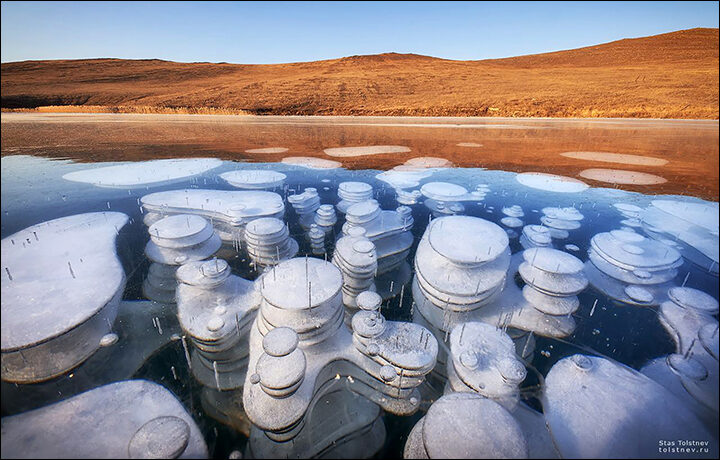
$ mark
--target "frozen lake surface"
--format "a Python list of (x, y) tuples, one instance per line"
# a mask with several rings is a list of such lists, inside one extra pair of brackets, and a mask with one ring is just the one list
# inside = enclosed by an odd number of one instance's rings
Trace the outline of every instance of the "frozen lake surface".
[[(598, 182), (558, 169), (503, 170), (489, 167), (483, 153), (495, 140), (466, 134), (496, 128), (506, 138), (529, 127), (515, 123), (471, 123), (460, 118), (455, 129), (444, 123), (388, 120), (368, 123), (382, 135), (368, 143), (328, 141), (313, 154), (282, 137), (242, 144), (242, 152), (277, 156), (266, 162), (231, 161), (206, 146), (182, 157), (183, 162), (86, 162), (63, 159), (9, 142), (14, 134), (3, 132), (2, 181), (3, 423), (17, 431), (23, 419), (50, 420), (72, 405), (50, 405), (121, 380), (146, 379), (167, 388), (181, 404), (151, 423), (144, 418), (113, 442), (139, 449), (164, 430), (175, 444), (158, 446), (177, 455), (198, 428), (212, 458), (251, 454), (257, 457), (335, 455), (393, 457), (428, 454), (597, 455), (641, 456), (658, 450), (653, 428), (661, 436), (695, 436), (717, 450), (717, 438), (707, 437), (717, 429), (718, 204), (656, 184), (622, 191), (622, 181)], [(61, 369), (23, 373), (23, 360), (44, 358), (73, 342), (64, 331), (105, 306), (116, 290), (120, 299), (103, 323), (100, 344)], [(676, 181), (667, 164), (643, 146), (620, 152), (615, 144), (596, 162), (578, 164), (577, 172), (593, 168), (627, 169)], [(468, 157), (445, 155), (388, 132), (404, 128), (437, 132), (462, 130), (451, 146), (478, 159), (477, 167), (468, 167)], [(558, 162), (587, 161), (597, 144), (558, 149)], [(494, 400), (471, 410), (446, 392), (469, 391)], [(485, 425), (480, 411), (503, 421), (485, 430), (482, 446), (461, 436)], [(382, 168), (355, 162), (364, 155), (394, 160)], [(324, 126), (302, 118), (288, 122), (323, 134)], [(532, 133), (555, 129), (555, 121), (529, 122)], [(591, 426), (577, 414), (603, 407)], [(653, 121), (636, 121), (635, 131), (658, 129)], [(96, 281), (109, 292), (82, 297)], [(600, 129), (624, 129), (621, 121), (605, 120)], [(581, 382), (592, 394), (583, 395), (569, 381)], [(685, 122), (688, 129), (704, 130), (705, 122)], [(254, 127), (275, 130), (270, 118)], [(491, 442), (503, 442), (504, 449), (485, 450)], [(348, 119), (345, 128), (355, 129), (362, 120)], [(72, 147), (63, 147), (64, 157), (75, 158)], [(574, 443), (599, 432), (592, 443)], [(613, 438), (624, 445), (613, 451)], [(34, 344), (50, 339), (40, 351)], [(195, 438), (190, 447), (203, 451)]]

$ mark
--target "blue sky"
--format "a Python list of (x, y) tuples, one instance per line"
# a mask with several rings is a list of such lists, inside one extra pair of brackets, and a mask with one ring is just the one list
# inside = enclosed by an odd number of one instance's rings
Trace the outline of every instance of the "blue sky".
[(153, 58), (184, 62), (280, 63), (328, 59), (352, 55), (389, 52), (414, 53), (453, 59), (483, 59), (539, 53), (588, 46), (624, 38), (637, 37), (697, 27), (718, 27), (718, 2), (202, 2), (2, 2), (1, 62), (37, 59), (71, 59), (105, 57), (140, 59)]

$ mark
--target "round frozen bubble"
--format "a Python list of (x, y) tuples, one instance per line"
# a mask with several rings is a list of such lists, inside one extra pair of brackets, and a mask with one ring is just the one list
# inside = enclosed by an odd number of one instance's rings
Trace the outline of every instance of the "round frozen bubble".
[(263, 348), (266, 354), (276, 357), (280, 357), (288, 355), (297, 348), (299, 341), (298, 335), (293, 329), (286, 327), (279, 327), (273, 329), (265, 335), (262, 342)]
[(561, 155), (570, 158), (585, 160), (632, 165), (647, 166), (662, 166), (668, 163), (668, 160), (654, 157), (636, 155), (605, 152), (597, 152), (579, 151), (577, 152), (567, 152), (561, 153)]
[(562, 193), (577, 193), (585, 190), (590, 187), (585, 183), (579, 180), (563, 176), (536, 172), (521, 173), (516, 175), (516, 180), (523, 185), (532, 188), (546, 191)]
[(187, 446), (190, 438), (190, 427), (186, 421), (178, 417), (172, 416), (161, 416), (153, 419), (144, 424), (135, 432), (128, 445), (128, 452), (129, 458), (135, 459), (158, 458), (176, 458), (180, 456)]
[(708, 377), (708, 372), (701, 362), (691, 356), (686, 357), (681, 354), (669, 354), (666, 359), (668, 365), (673, 372), (682, 377), (697, 381), (703, 380)]
[(643, 287), (631, 285), (626, 287), (624, 291), (627, 296), (631, 299), (639, 303), (651, 303), (654, 298), (651, 292)]
[(669, 298), (676, 304), (686, 308), (697, 310), (710, 315), (714, 315), (718, 313), (718, 301), (707, 293), (696, 289), (685, 287), (673, 287), (668, 292)]
[(163, 218), (151, 225), (148, 229), (149, 235), (164, 239), (177, 239), (189, 237), (197, 234), (203, 231), (210, 224), (206, 219), (198, 215), (190, 214), (181, 214)]
[(443, 201), (452, 201), (463, 197), (469, 193), (464, 187), (455, 184), (444, 182), (430, 182), (423, 185), (420, 190), (422, 194), (428, 198)]
[(528, 454), (527, 441), (519, 424), (511, 414), (497, 402), (473, 393), (451, 393), (440, 398), (431, 405), (425, 417), (423, 428), (423, 439), (429, 458), (526, 458)]
[(569, 275), (578, 273), (583, 270), (584, 265), (582, 261), (575, 256), (559, 250), (551, 248), (531, 248), (523, 251), (523, 258), (533, 266), (548, 273), (561, 274), (565, 274)]
[(297, 156), (293, 157), (286, 157), (282, 159), (282, 163), (304, 167), (311, 169), (334, 169), (342, 167), (342, 163), (336, 161), (313, 157), (306, 157)]
[(434, 250), (454, 263), (463, 264), (476, 264), (494, 260), (508, 247), (509, 243), (508, 237), (504, 230), (496, 224), (480, 218), (467, 216), (449, 216), (436, 219), (430, 224), (428, 232), (428, 241)]
[(286, 174), (270, 170), (236, 170), (221, 174), (220, 177), (232, 185), (238, 188), (255, 189), (268, 188), (278, 186), (282, 184), (286, 178)]
[(633, 171), (609, 169), (587, 169), (580, 172), (579, 176), (584, 178), (606, 183), (636, 185), (652, 185), (666, 183), (667, 179), (656, 175)]
[(504, 225), (511, 228), (517, 228), (521, 227), (525, 224), (524, 223), (521, 219), (514, 217), (503, 217), (500, 222)]
[(324, 149), (324, 153), (330, 156), (337, 157), (350, 157), (382, 154), (395, 153), (406, 153), (411, 151), (411, 149), (404, 146), (382, 145), (377, 145), (375, 146), (363, 146), (330, 148)]

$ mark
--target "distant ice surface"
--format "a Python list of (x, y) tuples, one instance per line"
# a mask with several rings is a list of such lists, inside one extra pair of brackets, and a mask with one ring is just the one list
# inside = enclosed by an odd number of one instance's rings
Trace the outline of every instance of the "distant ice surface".
[[(421, 313), (444, 327), (434, 335), (441, 343), (446, 326), (467, 320), (468, 305), (479, 308), (470, 313), (506, 332), (513, 341), (516, 353), (546, 375), (552, 364), (582, 347), (602, 353), (629, 365), (632, 360), (650, 358), (665, 362), (663, 346), (670, 342), (653, 307), (649, 309), (643, 300), (648, 292), (657, 300), (658, 291), (668, 295), (667, 287), (655, 290), (614, 279), (606, 280), (612, 291), (604, 295), (601, 289), (588, 289), (574, 296), (563, 296), (545, 292), (549, 287), (564, 294), (577, 289), (565, 289), (569, 272), (574, 275), (576, 260), (558, 250), (565, 249), (584, 262), (593, 236), (616, 231), (611, 236), (622, 241), (610, 241), (598, 246), (609, 254), (601, 268), (612, 272), (609, 276), (622, 276), (632, 280), (654, 280), (668, 270), (650, 271), (646, 265), (657, 260), (655, 244), (668, 246), (667, 255), (677, 250), (689, 261), (693, 250), (708, 262), (697, 266), (677, 258), (683, 264), (670, 284), (677, 286), (685, 282), (688, 286), (697, 287), (715, 296), (716, 274), (712, 272), (711, 257), (717, 258), (718, 236), (717, 205), (690, 197), (659, 197), (610, 188), (590, 187), (580, 181), (560, 176), (544, 175), (542, 192), (528, 187), (518, 174), (502, 171), (488, 171), (478, 168), (447, 168), (452, 164), (443, 158), (417, 157), (390, 171), (336, 169), (329, 171), (298, 168), (290, 164), (249, 165), (225, 161), (217, 175), (205, 175), (200, 181), (187, 179), (182, 185), (147, 192), (116, 189), (96, 189), (88, 194), (86, 185), (64, 181), (62, 175), (85, 165), (25, 157), (33, 165), (25, 168), (21, 161), (15, 162), (26, 170), (21, 173), (3, 156), (3, 231), (5, 235), (22, 223), (21, 228), (60, 215), (100, 209), (120, 209), (135, 219), (134, 230), (142, 230), (141, 241), (132, 241), (129, 251), (126, 240), (118, 249), (119, 255), (139, 249), (136, 255), (141, 255), (141, 246), (149, 241), (179, 239), (188, 244), (193, 243), (201, 227), (186, 217), (168, 217), (179, 223), (179, 227), (170, 226), (155, 233), (154, 219), (178, 213), (201, 214), (218, 229), (241, 229), (255, 217), (271, 211), (278, 220), (272, 219), (275, 228), (263, 229), (264, 221), (255, 221), (246, 228), (249, 240), (229, 239), (217, 254), (220, 265), (225, 258), (235, 273), (251, 263), (252, 255), (262, 255), (270, 262), (286, 257), (282, 249), (288, 229), (300, 245), (299, 260), (293, 277), (284, 277), (281, 271), (252, 271), (252, 277), (257, 276), (257, 284), (278, 294), (268, 296), (279, 302), (294, 301), (300, 307), (311, 301), (312, 313), (321, 313), (322, 305), (316, 305), (315, 295), (322, 292), (325, 284), (333, 287), (329, 296), (340, 294), (347, 309), (347, 284), (361, 285), (362, 290), (371, 285), (385, 298), (385, 292), (396, 292), (396, 296), (383, 301), (382, 313), (389, 316), (409, 313), (415, 317)], [(647, 409), (647, 413), (627, 406), (625, 399), (635, 395), (624, 386), (625, 373), (620, 373), (611, 380), (620, 390), (608, 390), (610, 383), (586, 385), (592, 392), (588, 395), (582, 384), (572, 386), (560, 400), (565, 407), (563, 426), (556, 429), (561, 438), (567, 430), (575, 430), (583, 441), (585, 436), (596, 436), (593, 427), (603, 435), (612, 429), (604, 425), (626, 428), (622, 410), (629, 414), (627, 418), (644, 423), (656, 415), (655, 409)], [(433, 447), (447, 453), (451, 448), (483, 448), (476, 441), (489, 438), (505, 439), (505, 423), (494, 423), (496, 414), (483, 421), (461, 409), (448, 411), (450, 421), (468, 415), (468, 421), (494, 424), (478, 439), (462, 439), (453, 444), (452, 432), (444, 422), (432, 438)], [(287, 185), (276, 193), (252, 191), (227, 191), (231, 188), (220, 179), (232, 171), (252, 176), (254, 170), (271, 173), (271, 168), (281, 171)], [(226, 376), (237, 372), (224, 362), (217, 362), (221, 384), (216, 384), (212, 360), (197, 366), (193, 356), (191, 373), (205, 372), (207, 379), (199, 380), (204, 386), (202, 398), (212, 394), (210, 401), (229, 401), (228, 392), (216, 392), (216, 386), (224, 385)], [(445, 210), (460, 203), (448, 202), (453, 198), (478, 192), (485, 200), (464, 203), (457, 216), (437, 219), (424, 196), (419, 192), (422, 184), (431, 196), (442, 199)], [(323, 254), (342, 269), (342, 285), (313, 276), (315, 261), (323, 261)], [(482, 217), (494, 225), (500, 224), (525, 226), (521, 241), (505, 239), (506, 228), (489, 229), (459, 221)], [(360, 255), (393, 267), (397, 260), (407, 268), (407, 281), (414, 274), (416, 279), (410, 284), (395, 270), (381, 277), (373, 277), (375, 264), (360, 259)], [(349, 215), (335, 214), (333, 205), (340, 199), (364, 197), (367, 189), (372, 192), (370, 205), (361, 203)], [(174, 373), (182, 374), (188, 371), (183, 358), (183, 350), (178, 342), (181, 369), (176, 360), (174, 372), (155, 362), (147, 369), (160, 371), (171, 384)], [(312, 231), (305, 228), (301, 219), (303, 207), (309, 209), (307, 225), (314, 224), (324, 253), (308, 251), (308, 236), (312, 245)], [(365, 382), (338, 370), (339, 379), (335, 385), (364, 389)], [(529, 431), (518, 412), (510, 411), (511, 416), (520, 424), (521, 435), (525, 437), (532, 457), (531, 438), (538, 433)], [(546, 437), (550, 436), (542, 413), (527, 408), (533, 421), (539, 418), (539, 427)], [(591, 409), (610, 413), (594, 417), (592, 427), (579, 414)], [(417, 192), (411, 205), (393, 212), (400, 199)], [(623, 446), (615, 446), (599, 452), (610, 455), (627, 454)], [(692, 308), (679, 307), (682, 325), (692, 322), (688, 313)], [(213, 409), (227, 417), (232, 404), (214, 404)], [(414, 220), (415, 230), (403, 231), (401, 216)], [(401, 436), (389, 440), (394, 446), (404, 441), (408, 426), (401, 424)], [(579, 187), (578, 194), (565, 193), (550, 194), (543, 191), (556, 192), (558, 188)], [(520, 389), (535, 394), (537, 381), (526, 381)], [(529, 241), (534, 246), (545, 245), (549, 247), (526, 251), (525, 258), (519, 253)], [(625, 297), (639, 301), (619, 308), (614, 302), (616, 287), (620, 303), (626, 303)], [(611, 263), (628, 261), (639, 270), (631, 271)], [(553, 231), (568, 228), (565, 241), (558, 241)], [(681, 299), (695, 310), (704, 305), (695, 300)], [(591, 449), (597, 447), (593, 442), (578, 442), (579, 449)], [(362, 221), (367, 218), (376, 223), (351, 226), (342, 223)], [(218, 316), (224, 310), (212, 305), (207, 314)], [(696, 334), (692, 331), (683, 342), (688, 349)], [(157, 335), (155, 321), (151, 326), (149, 316), (146, 330)], [(207, 321), (199, 324), (205, 334), (213, 333), (205, 326), (215, 324)], [(404, 385), (413, 377), (400, 372), (399, 379)], [(458, 339), (469, 345), (469, 328)], [(567, 342), (555, 341), (553, 337), (565, 337), (574, 331), (578, 333), (568, 337)], [(159, 269), (156, 263), (148, 267), (148, 277)], [(174, 270), (162, 282), (175, 283)], [(701, 349), (707, 343), (697, 339), (693, 350)], [(304, 189), (310, 199), (295, 201)], [(424, 228), (430, 232), (424, 240), (417, 241)], [(204, 417), (212, 416), (203, 398)], [(295, 293), (288, 299), (286, 292), (293, 284)], [(637, 241), (639, 235), (651, 236), (650, 241)], [(264, 442), (273, 443), (265, 433), (259, 432)], [(309, 159), (310, 163), (324, 164), (325, 159)], [(138, 295), (135, 288), (124, 291), (126, 295)], [(716, 340), (718, 333), (711, 331), (704, 334)], [(64, 270), (71, 276), (67, 268), (58, 265), (57, 276)], [(270, 251), (260, 246), (271, 239)], [(234, 321), (226, 321), (226, 328), (237, 327)], [(562, 451), (564, 447), (547, 439), (546, 446), (558, 445)], [(293, 205), (293, 210), (285, 210), (285, 200)], [(142, 227), (142, 220), (150, 215), (154, 217), (145, 221), (148, 228)], [(478, 352), (478, 365), (483, 364), (483, 354)], [(632, 362), (632, 367), (639, 369), (642, 363)], [(402, 424), (410, 418), (391, 420)], [(632, 436), (619, 433), (621, 441)], [(287, 311), (277, 318), (286, 321)], [(213, 302), (213, 292), (209, 290), (207, 296)], [(214, 276), (211, 269), (202, 276)], [(355, 230), (363, 230), (367, 235), (361, 236)], [(398, 347), (410, 346), (401, 340)], [(34, 243), (34, 236), (30, 232), (27, 236)], [(524, 261), (527, 265), (521, 269), (517, 266)], [(166, 320), (163, 316), (163, 328), (166, 332)], [(544, 411), (549, 414), (553, 411), (543, 406)], [(301, 433), (309, 433), (307, 424)], [(416, 249), (414, 258), (407, 255)], [(349, 265), (355, 272), (346, 273)], [(475, 361), (465, 359), (471, 367)], [(292, 443), (281, 443), (289, 449)], [(397, 236), (396, 231), (402, 231), (402, 238)], [(422, 394), (422, 402), (430, 400)], [(681, 424), (688, 420), (680, 416)], [(316, 186), (312, 194), (306, 192)], [(310, 262), (303, 260), (306, 253)], [(227, 434), (218, 437), (227, 440)], [(310, 337), (312, 330), (304, 332)], [(368, 252), (370, 246), (377, 248)]]
[(101, 187), (122, 188), (144, 187), (150, 185), (157, 185), (170, 183), (203, 173), (221, 165), (222, 160), (207, 158), (195, 158), (193, 159), (178, 159), (156, 160), (116, 165), (84, 170), (65, 174), (63, 178), (70, 181), (88, 183)]

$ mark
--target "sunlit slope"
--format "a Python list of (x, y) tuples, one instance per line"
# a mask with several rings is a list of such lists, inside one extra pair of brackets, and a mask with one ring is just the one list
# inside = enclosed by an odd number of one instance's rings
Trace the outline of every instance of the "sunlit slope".
[(106, 59), (58, 61), (28, 61), (2, 64), (2, 108), (27, 108), (52, 105), (125, 106), (156, 108), (221, 108), (258, 114), (397, 115), (434, 115), (589, 117), (718, 118), (718, 29), (692, 29), (642, 38), (628, 39), (580, 49), (502, 59), (475, 61), (455, 61), (417, 55), (392, 53), (303, 63), (268, 65), (249, 65)]

